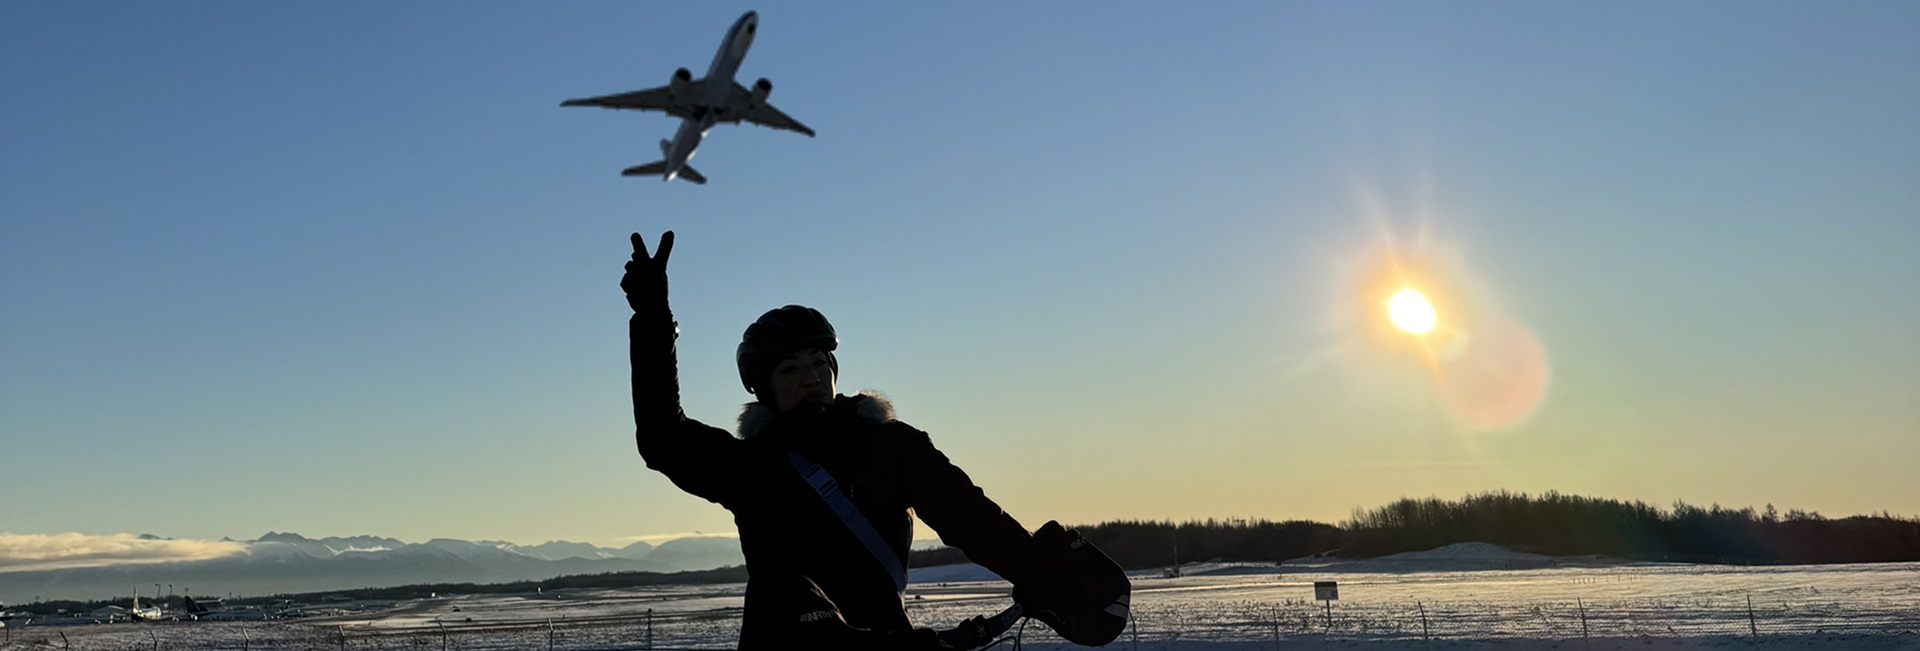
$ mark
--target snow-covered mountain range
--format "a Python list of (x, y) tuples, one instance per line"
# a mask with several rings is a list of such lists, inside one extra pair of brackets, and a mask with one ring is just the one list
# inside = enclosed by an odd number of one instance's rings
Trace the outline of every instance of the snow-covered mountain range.
[(136, 588), (147, 590), (156, 583), (173, 586), (182, 593), (213, 596), (311, 592), (430, 583), (490, 583), (546, 579), (567, 575), (633, 571), (674, 572), (744, 564), (737, 539), (724, 537), (681, 538), (655, 546), (641, 541), (618, 549), (562, 540), (527, 546), (498, 541), (472, 541), (438, 538), (420, 544), (373, 536), (309, 538), (293, 533), (270, 532), (253, 541), (237, 541), (245, 547), (241, 552), (207, 560), (27, 571), (0, 572), (0, 603), (22, 603), (34, 599), (102, 599), (130, 594)]

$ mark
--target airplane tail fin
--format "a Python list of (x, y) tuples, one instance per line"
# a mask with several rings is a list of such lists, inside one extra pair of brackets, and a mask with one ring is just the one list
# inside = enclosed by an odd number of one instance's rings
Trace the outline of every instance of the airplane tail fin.
[(663, 139), (659, 141), (659, 145), (662, 155), (665, 156), (669, 154), (671, 147), (671, 141), (667, 139)]
[[(667, 164), (664, 160), (628, 168), (621, 172), (621, 176), (665, 176)], [(696, 184), (706, 184), (706, 178), (690, 166), (682, 165), (676, 176)]]

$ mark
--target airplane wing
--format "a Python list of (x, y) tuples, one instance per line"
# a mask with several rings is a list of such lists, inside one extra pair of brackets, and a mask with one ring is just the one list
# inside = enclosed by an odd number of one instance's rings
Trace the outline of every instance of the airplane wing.
[(643, 165), (635, 166), (624, 169), (621, 173), (622, 176), (642, 176), (661, 175), (665, 173), (666, 169), (666, 161), (663, 160)]
[[(589, 98), (567, 100), (560, 106), (595, 106), (612, 109), (643, 110), (661, 111), (677, 117), (686, 118), (691, 116), (691, 107), (683, 104), (677, 105), (673, 102), (670, 87), (664, 86), (650, 89)], [(690, 97), (698, 97), (698, 80), (691, 83), (685, 94)]]
[(744, 121), (775, 129), (786, 130), (802, 133), (811, 137), (815, 135), (815, 131), (768, 104), (762, 103), (756, 106), (750, 101), (753, 92), (736, 82), (729, 98), (725, 121), (734, 122)]

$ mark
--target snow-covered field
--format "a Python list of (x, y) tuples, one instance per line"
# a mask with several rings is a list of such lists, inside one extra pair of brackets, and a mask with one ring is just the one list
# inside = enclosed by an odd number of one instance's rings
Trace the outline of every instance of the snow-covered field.
[[(1387, 649), (1896, 649), (1920, 651), (1920, 563), (1773, 567), (1609, 563), (1596, 559), (1548, 559), (1485, 546), (1466, 545), (1366, 561), (1294, 561), (1283, 565), (1230, 563), (1186, 565), (1176, 578), (1145, 571), (1134, 577), (1135, 624), (1109, 648), (1130, 650)], [(64, 643), (78, 649), (574, 649), (725, 649), (735, 643), (741, 584), (616, 590), (571, 590), (540, 594), (456, 596), (391, 604), (365, 604), (366, 610), (292, 622), (235, 622), (15, 628), (6, 650), (60, 648)], [(919, 625), (938, 627), (1007, 606), (1009, 587), (973, 565), (915, 570), (908, 611)], [(1072, 649), (1035, 621), (1025, 629), (1023, 644), (1032, 649)], [(1338, 581), (1339, 601), (1314, 602), (1314, 581)]]

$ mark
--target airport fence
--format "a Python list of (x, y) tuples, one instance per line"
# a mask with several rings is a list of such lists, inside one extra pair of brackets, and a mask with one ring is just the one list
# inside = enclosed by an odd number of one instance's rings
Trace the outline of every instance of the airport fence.
[[(1920, 604), (1862, 604), (1834, 601), (1764, 602), (1738, 597), (1678, 600), (1651, 599), (1518, 603), (1452, 601), (1448, 602), (1155, 600), (1136, 606), (1129, 628), (1108, 648), (1128, 650), (1232, 645), (1236, 648), (1287, 648), (1290, 642), (1307, 640), (1414, 641), (1499, 639), (1578, 640), (1584, 638), (1773, 638), (1820, 635), (1920, 635)], [(440, 623), (424, 627), (392, 627), (305, 622), (194, 622), (10, 628), (0, 651), (591, 651), (654, 651), (732, 649), (737, 642), (738, 610), (691, 613), (641, 614), (510, 622)], [(916, 622), (938, 627), (981, 613), (977, 603), (914, 608)], [(1023, 631), (1023, 645), (1036, 649), (1070, 648), (1042, 624), (1030, 621)]]
[(242, 622), (169, 622), (16, 628), (0, 647), (0, 651), (488, 651), (634, 651), (732, 648), (737, 640), (738, 611), (713, 613), (652, 614), (480, 623), (437, 623), (430, 626), (396, 627), (302, 621)]
[(1147, 604), (1137, 608), (1130, 626), (1119, 643), (1164, 645), (1177, 640), (1239, 642), (1270, 640), (1279, 644), (1298, 636), (1344, 637), (1359, 640), (1464, 640), (1510, 638), (1548, 640), (1576, 640), (1584, 638), (1755, 638), (1824, 635), (1920, 635), (1920, 603), (1866, 607), (1844, 602), (1762, 603), (1736, 598), (1685, 600), (1646, 599), (1590, 602), (1579, 598), (1564, 602), (1425, 602), (1221, 601), (1200, 606), (1177, 604)]

